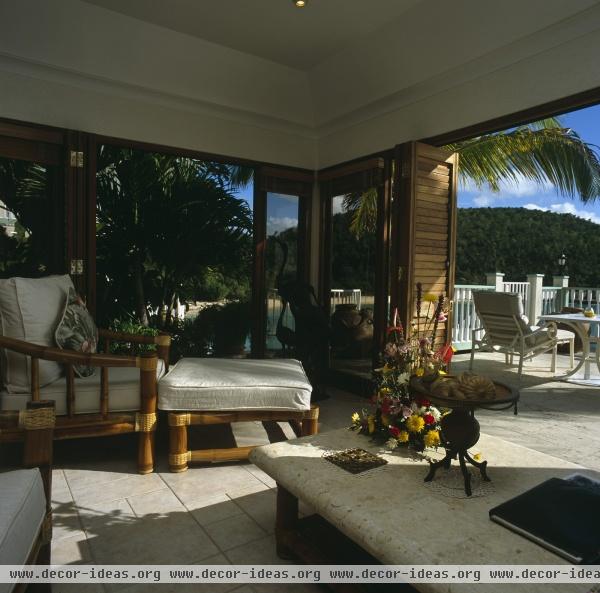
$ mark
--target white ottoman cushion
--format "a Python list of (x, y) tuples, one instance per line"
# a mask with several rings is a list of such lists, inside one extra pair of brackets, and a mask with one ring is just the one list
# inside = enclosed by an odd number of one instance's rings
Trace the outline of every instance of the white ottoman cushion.
[(168, 374), (161, 379), (158, 385), (159, 397), (158, 406), (160, 410), (203, 411), (272, 410), (302, 411), (310, 409), (310, 400), (312, 389), (301, 363), (292, 359), (259, 359), (184, 358), (177, 363)]
[[(38, 469), (27, 469), (0, 473), (0, 490), (3, 494), (0, 498), (0, 564), (21, 565), (26, 561), (30, 553), (44, 518), (46, 509), (46, 501), (41, 476)], [(12, 590), (13, 585), (0, 585), (0, 592)]]

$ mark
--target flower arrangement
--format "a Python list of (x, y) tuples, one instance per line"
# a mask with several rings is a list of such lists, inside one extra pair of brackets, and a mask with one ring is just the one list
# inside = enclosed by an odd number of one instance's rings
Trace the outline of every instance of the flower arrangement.
[(375, 409), (354, 413), (352, 417), (352, 428), (360, 432), (385, 441), (388, 447), (393, 449), (401, 444), (406, 444), (419, 451), (427, 447), (436, 447), (441, 444), (440, 425), (442, 413), (425, 398), (412, 396), (408, 384), (413, 375), (433, 379), (445, 373), (453, 354), (452, 346), (446, 344), (436, 349), (436, 336), (439, 323), (447, 320), (444, 295), (423, 294), (420, 282), (416, 291), (416, 320), (407, 336), (395, 310), (392, 323), (387, 332), (387, 342), (381, 355), (383, 366), (374, 371), (375, 391), (372, 399)]

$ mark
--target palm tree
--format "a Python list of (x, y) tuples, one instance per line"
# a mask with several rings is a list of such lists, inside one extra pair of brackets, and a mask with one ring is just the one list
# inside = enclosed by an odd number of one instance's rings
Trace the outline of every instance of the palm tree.
[[(488, 187), (495, 192), (499, 192), (502, 183), (517, 183), (523, 177), (541, 185), (552, 184), (558, 192), (571, 198), (578, 196), (583, 202), (591, 202), (600, 197), (600, 155), (597, 147), (584, 142), (574, 130), (564, 127), (559, 118), (548, 118), (531, 124), (520, 126), (505, 132), (486, 134), (467, 140), (447, 145), (447, 149), (460, 155), (459, 178), (464, 185), (468, 180), (478, 188)], [(353, 212), (351, 229), (357, 238), (375, 229), (377, 192), (374, 188), (366, 192), (349, 194), (344, 199), (344, 209)]]
[(229, 166), (167, 155), (103, 146), (99, 152), (97, 180), (98, 195), (97, 226), (98, 271), (102, 280), (99, 292), (100, 309), (108, 308), (112, 302), (131, 303), (140, 324), (149, 325), (148, 305), (167, 311), (167, 317), (178, 294), (211, 268), (225, 271), (243, 266), (248, 257), (252, 225), (252, 214), (246, 203), (232, 195)]

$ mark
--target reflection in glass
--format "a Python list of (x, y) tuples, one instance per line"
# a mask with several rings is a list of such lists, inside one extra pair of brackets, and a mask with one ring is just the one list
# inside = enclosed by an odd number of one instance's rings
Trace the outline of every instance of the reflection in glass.
[(0, 158), (0, 277), (7, 278), (13, 276), (31, 277), (61, 271), (60, 255), (62, 251), (62, 223), (61, 208), (52, 199), (55, 177), (55, 171), (40, 164), (12, 159)]
[(281, 351), (286, 352), (295, 347), (295, 327), (294, 318), (285, 297), (285, 287), (296, 281), (298, 272), (298, 240), (299, 196), (268, 192), (267, 197), (267, 225), (266, 232), (267, 240), (265, 262), (267, 323), (266, 332), (266, 350), (272, 353)]
[(354, 374), (370, 376), (373, 346), (373, 319), (374, 305), (376, 240), (375, 227), (377, 202), (375, 189), (364, 192), (333, 197), (332, 202), (331, 277), (331, 293), (330, 297), (332, 318), (331, 363), (332, 368)]

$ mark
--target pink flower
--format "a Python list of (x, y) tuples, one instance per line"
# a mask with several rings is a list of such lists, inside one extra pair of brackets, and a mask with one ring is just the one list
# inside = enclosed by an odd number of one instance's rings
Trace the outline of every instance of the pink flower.
[(407, 418), (412, 415), (412, 411), (410, 407), (404, 406), (402, 408), (402, 416), (405, 418)]

